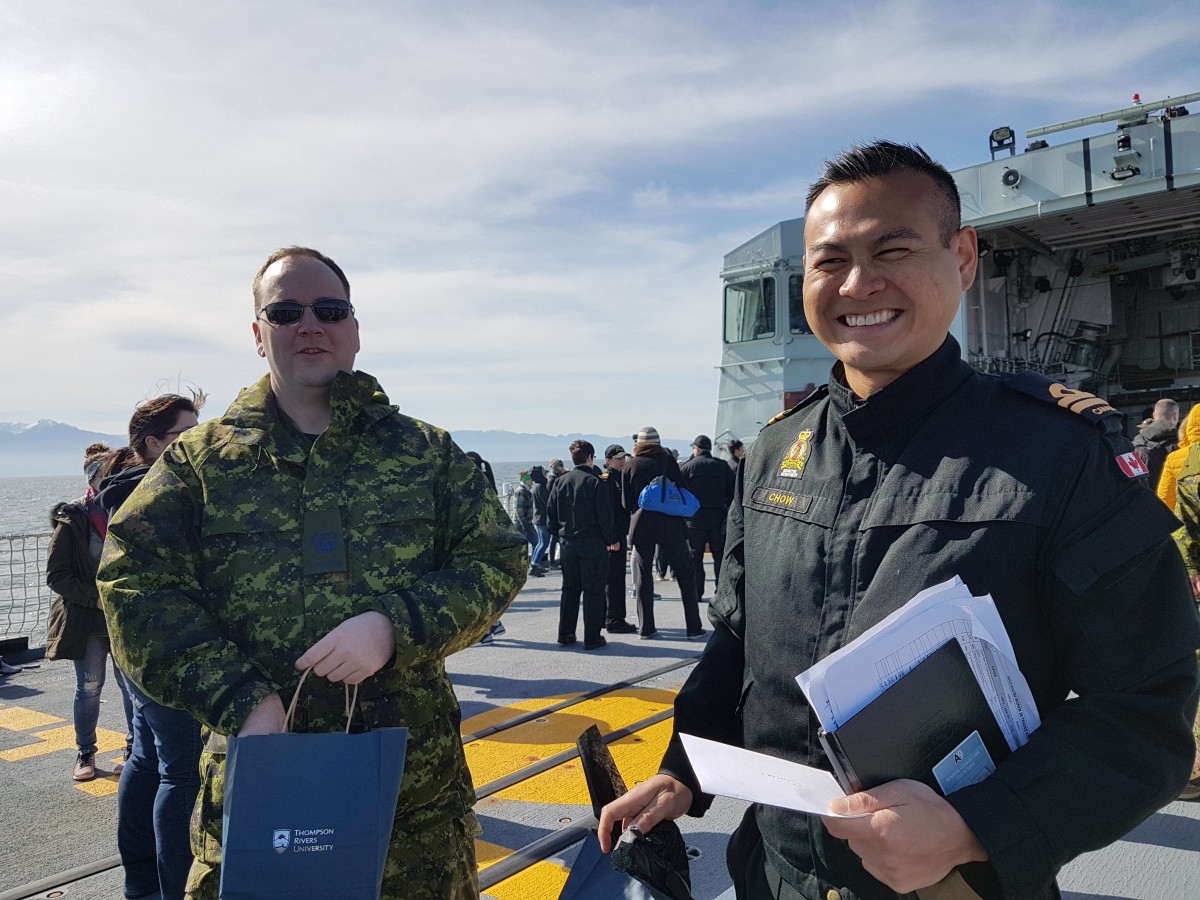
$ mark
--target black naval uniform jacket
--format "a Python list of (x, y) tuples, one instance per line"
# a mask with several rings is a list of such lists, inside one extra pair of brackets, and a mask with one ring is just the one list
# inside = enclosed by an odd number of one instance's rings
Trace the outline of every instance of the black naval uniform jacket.
[(611, 490), (589, 467), (581, 465), (555, 479), (547, 502), (548, 524), (551, 533), (573, 544), (592, 543), (606, 547), (616, 542), (612, 505)]
[[(961, 360), (957, 343), (950, 337), (937, 353), (864, 402), (851, 394), (835, 365), (832, 383), (762, 431), (742, 468), (728, 523), (728, 550), (710, 616), (715, 629), (702, 658), (676, 700), (675, 730), (661, 769), (694, 787), (693, 815), (701, 815), (713, 798), (699, 794), (676, 734), (690, 733), (828, 770), (817, 736), (818, 725), (793, 677), (862, 633), (923, 589), (958, 575), (974, 594), (993, 596), (1041, 714), (1042, 726), (987, 779), (948, 797), (987, 851), (991, 862), (962, 868), (982, 896), (1028, 899), (1057, 896), (1054, 874), (1074, 856), (1110, 843), (1179, 794), (1195, 754), (1189, 728), (1197, 701), (1196, 649), (1200, 630), (1183, 563), (1170, 537), (1178, 523), (1139, 478), (1125, 474), (1117, 457), (1132, 449), (1119, 432), (1119, 416), (1095, 397), (1076, 405), (1092, 408), (1092, 421), (1066, 407), (1085, 394), (1068, 390), (1033, 375), (1033, 397), (1000, 378), (977, 374)], [(759, 804), (749, 811), (762, 835), (768, 873), (779, 874), (806, 898), (894, 898), (893, 892), (867, 874), (847, 844), (829, 836), (819, 818)]]
[(728, 508), (733, 498), (735, 477), (734, 472), (724, 460), (715, 459), (708, 450), (700, 453), (680, 465), (680, 471), (687, 480), (688, 489), (700, 500), (701, 507), (695, 516), (688, 520), (689, 525), (700, 528), (720, 528), (724, 523)]

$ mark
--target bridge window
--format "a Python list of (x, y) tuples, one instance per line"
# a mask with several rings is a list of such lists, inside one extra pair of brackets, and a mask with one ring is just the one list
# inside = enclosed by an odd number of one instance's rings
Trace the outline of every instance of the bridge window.
[(789, 310), (790, 334), (813, 334), (812, 330), (808, 323), (804, 312), (802, 290), (803, 276), (794, 274), (789, 277)]
[(725, 342), (733, 343), (773, 337), (775, 333), (775, 283), (772, 277), (735, 283), (725, 286)]

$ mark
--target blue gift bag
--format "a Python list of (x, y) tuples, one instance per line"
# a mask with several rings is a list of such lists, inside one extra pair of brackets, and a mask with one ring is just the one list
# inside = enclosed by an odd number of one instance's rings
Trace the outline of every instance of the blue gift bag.
[[(220, 900), (378, 900), (403, 771), (408, 732), (406, 728), (385, 728), (359, 734), (339, 733), (306, 734), (284, 733), (229, 738), (225, 773), (222, 858), (220, 885)], [(295, 698), (289, 711), (289, 727)]]
[(559, 896), (559, 900), (670, 900), (669, 896), (658, 891), (636, 878), (615, 868), (609, 856), (602, 851), (595, 833), (591, 833), (585, 840), (572, 866), (567, 880)]

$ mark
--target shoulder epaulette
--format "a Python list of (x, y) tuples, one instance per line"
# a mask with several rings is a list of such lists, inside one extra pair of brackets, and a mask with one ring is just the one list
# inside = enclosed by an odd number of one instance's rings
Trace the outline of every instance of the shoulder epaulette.
[(828, 394), (828, 385), (823, 385), (813, 391), (796, 405), (777, 414), (769, 420), (764, 428), (783, 420), (809, 405), (817, 400), (822, 398)]
[(1121, 431), (1121, 414), (1104, 399), (1088, 392), (1071, 388), (1036, 372), (1026, 371), (1004, 379), (1004, 385), (1026, 395), (1079, 415), (1102, 431)]

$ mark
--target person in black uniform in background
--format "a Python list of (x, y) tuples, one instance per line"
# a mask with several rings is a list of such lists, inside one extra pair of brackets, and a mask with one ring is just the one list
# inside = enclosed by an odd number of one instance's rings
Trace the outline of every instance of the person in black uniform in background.
[(1054, 875), (1076, 855), (1112, 842), (1180, 793), (1192, 766), (1200, 627), (1182, 560), (1170, 536), (1179, 524), (1144, 486), (1144, 470), (1121, 432), (1120, 415), (1103, 400), (1030, 373), (1002, 379), (971, 370), (948, 331), (963, 294), (974, 279), (979, 254), (974, 229), (961, 226), (957, 189), (950, 174), (918, 148), (878, 141), (830, 161), (809, 194), (805, 225), (804, 308), (815, 334), (837, 359), (828, 384), (763, 429), (742, 465), (728, 524), (726, 558), (710, 614), (715, 633), (675, 703), (675, 731), (659, 773), (603, 809), (598, 830), (603, 847), (616, 820), (647, 830), (661, 819), (703, 813), (712, 799), (700, 793), (677, 735), (689, 733), (827, 769), (813, 716), (793, 676), (854, 639), (923, 589), (959, 574), (972, 593), (994, 598), (1041, 715), (1042, 725), (987, 778), (943, 798), (917, 781), (900, 780), (832, 802), (831, 811), (867, 814), (859, 819), (814, 817), (762, 805), (750, 806), (727, 851), (738, 898), (889, 898), (939, 882), (954, 870), (979, 897), (1036, 900), (1058, 896)]
[(744, 446), (742, 441), (737, 439), (731, 439), (727, 444), (727, 448), (730, 454), (726, 461), (732, 470), (736, 472), (740, 465), (745, 455)]
[(605, 584), (609, 554), (616, 546), (611, 491), (593, 471), (595, 449), (589, 441), (575, 440), (568, 449), (575, 468), (556, 477), (551, 484), (547, 509), (549, 530), (560, 538), (562, 582), (557, 643), (564, 646), (575, 645), (581, 594), (583, 603), (584, 650), (598, 649), (607, 643), (600, 631), (605, 621)]
[(733, 498), (735, 477), (732, 469), (723, 461), (713, 458), (711, 454), (712, 442), (706, 435), (698, 435), (692, 443), (693, 457), (679, 467), (687, 481), (689, 489), (700, 502), (700, 508), (694, 516), (686, 520), (688, 540), (692, 555), (696, 592), (703, 598), (705, 585), (704, 554), (706, 545), (711, 551), (714, 571), (714, 583), (719, 582), (722, 557), (725, 545), (725, 522), (729, 506)]
[(614, 511), (614, 527), (616, 538), (616, 548), (609, 551), (605, 590), (606, 596), (606, 630), (611, 634), (637, 632), (636, 627), (626, 621), (626, 572), (628, 549), (627, 537), (630, 524), (630, 515), (623, 505), (621, 495), (621, 472), (628, 457), (623, 447), (617, 444), (610, 444), (605, 451), (604, 471), (601, 476), (602, 480), (609, 489)]

